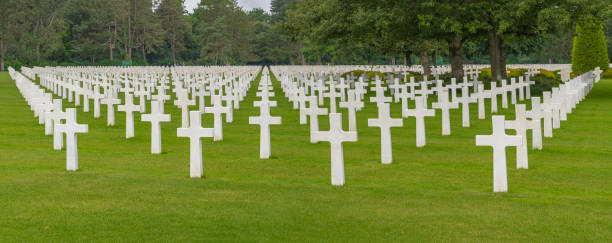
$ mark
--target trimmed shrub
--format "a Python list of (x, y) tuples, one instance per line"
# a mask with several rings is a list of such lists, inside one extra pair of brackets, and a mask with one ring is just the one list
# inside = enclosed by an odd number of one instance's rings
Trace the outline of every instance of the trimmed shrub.
[(353, 73), (353, 76), (358, 77), (362, 76), (365, 71), (367, 79), (368, 80), (363, 80), (366, 81), (374, 80), (376, 75), (377, 75), (382, 79), (386, 78), (386, 74), (381, 72), (373, 71), (355, 70), (352, 71), (348, 72), (341, 75), (341, 77), (345, 78), (345, 79), (350, 75), (348, 74)]
[(609, 69), (604, 72), (602, 72), (601, 77), (603, 79), (612, 79), (612, 69)]
[(544, 74), (539, 74), (532, 76), (530, 79), (536, 83), (532, 85), (530, 89), (532, 97), (533, 96), (542, 96), (543, 91), (551, 91), (553, 87), (558, 87), (561, 83), (560, 79), (557, 79), (553, 77), (548, 76)]
[(578, 75), (594, 69), (596, 67), (600, 67), (603, 72), (609, 69), (609, 61), (606, 42), (603, 30), (603, 26), (601, 20), (597, 20), (593, 18), (576, 25), (576, 37), (574, 37), (572, 53), (572, 71)]

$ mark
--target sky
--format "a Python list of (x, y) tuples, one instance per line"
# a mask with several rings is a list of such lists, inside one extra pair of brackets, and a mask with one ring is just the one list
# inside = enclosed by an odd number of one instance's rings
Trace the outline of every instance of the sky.
[[(250, 10), (254, 8), (261, 8), (269, 12), (270, 10), (270, 0), (237, 0), (238, 4), (244, 9), (246, 10)], [(195, 9), (200, 1), (201, 0), (185, 0), (185, 6), (187, 11), (192, 12), (193, 12), (194, 7)]]

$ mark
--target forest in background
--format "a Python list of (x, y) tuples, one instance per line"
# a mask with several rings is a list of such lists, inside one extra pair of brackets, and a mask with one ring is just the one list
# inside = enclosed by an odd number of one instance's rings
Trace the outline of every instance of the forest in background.
[[(232, 65), (293, 64), (421, 64), (424, 52), (430, 64), (449, 64), (450, 60), (448, 33), (453, 33), (453, 21), (462, 23), (460, 31), (467, 34), (472, 27), (477, 29), (470, 36), (461, 40), (460, 53), (463, 63), (490, 63), (488, 34), (479, 32), (476, 23), (488, 17), (479, 13), (477, 9), (462, 9), (471, 16), (459, 15), (461, 9), (453, 5), (466, 1), (404, 1), (418, 7), (384, 4), (399, 1), (272, 0), (270, 13), (258, 8), (247, 12), (239, 7), (235, 0), (202, 0), (192, 14), (187, 12), (182, 0), (0, 0), (0, 53), (4, 66), (87, 65), (121, 65), (127, 62), (137, 65)], [(545, 31), (531, 31), (521, 35), (511, 35), (504, 39), (503, 52), (507, 63), (570, 63), (575, 28), (560, 22), (555, 26), (546, 26)], [(608, 44), (608, 51), (612, 51), (612, 19), (608, 18), (603, 21)], [(580, 7), (586, 2), (595, 7), (608, 1), (576, 1), (565, 1)], [(333, 23), (320, 23), (325, 14), (331, 14)], [(498, 1), (510, 4), (534, 1), (523, 0), (519, 1)], [(416, 28), (406, 28), (414, 20)], [(326, 28), (322, 32), (310, 25)], [(549, 5), (556, 1), (542, 1)], [(541, 7), (538, 11), (545, 11), (547, 7)], [(518, 20), (530, 21), (533, 17)], [(512, 13), (509, 8), (502, 13)], [(333, 19), (345, 16), (352, 18)], [(506, 18), (516, 17), (510, 14)]]

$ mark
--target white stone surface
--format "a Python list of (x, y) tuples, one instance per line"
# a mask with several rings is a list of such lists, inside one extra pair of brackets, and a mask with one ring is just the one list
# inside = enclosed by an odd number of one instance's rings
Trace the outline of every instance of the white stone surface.
[(213, 95), (212, 98), (213, 107), (205, 107), (205, 113), (212, 113), (214, 116), (214, 130), (215, 128), (214, 137), (214, 141), (222, 141), (223, 139), (223, 127), (222, 114), (226, 114), (229, 112), (229, 108), (222, 105), (221, 99), (219, 95)]
[(357, 133), (344, 131), (342, 129), (342, 117), (340, 113), (330, 113), (329, 118), (330, 126), (330, 130), (325, 132), (323, 131), (316, 131), (313, 135), (315, 142), (322, 141), (329, 142), (331, 147), (331, 183), (335, 186), (341, 186), (345, 184), (344, 162), (343, 155), (343, 142), (353, 142), (357, 141)]
[(200, 111), (190, 111), (190, 118), (189, 127), (185, 128), (177, 128), (177, 137), (188, 137), (190, 140), (190, 178), (201, 178), (203, 174), (203, 163), (202, 146), (201, 137), (214, 137), (214, 128), (203, 128), (201, 122), (201, 115)]
[(260, 106), (260, 116), (255, 117), (253, 116), (249, 117), (249, 124), (256, 124), (260, 126), (260, 159), (268, 159), (271, 154), (270, 129), (270, 125), (277, 125), (281, 124), (281, 117), (274, 117), (270, 116), (270, 110), (271, 104), (269, 101), (259, 102), (256, 106)]
[(423, 96), (417, 96), (415, 102), (415, 109), (409, 109), (403, 110), (402, 115), (404, 117), (408, 117), (412, 116), (415, 117), (416, 123), (416, 147), (422, 147), (426, 145), (426, 141), (425, 124), (424, 117), (429, 116), (435, 116), (435, 110), (427, 108), (427, 102)]
[(526, 109), (525, 104), (515, 104), (515, 120), (509, 121), (505, 121), (505, 129), (512, 129), (516, 131), (517, 135), (520, 135), (522, 140), (521, 145), (517, 147), (516, 151), (517, 165), (517, 169), (528, 169), (528, 160), (527, 137), (527, 130), (531, 130), (535, 129), (536, 125), (534, 121), (528, 120), (526, 118)]
[[(462, 126), (465, 127), (470, 127), (470, 117), (469, 104), (472, 103), (477, 102), (476, 98), (470, 95), (468, 87), (462, 87), (462, 95), (460, 98), (456, 98), (456, 101), (462, 105)], [(481, 109), (484, 111), (484, 108)]]
[(542, 129), (541, 122), (544, 117), (544, 112), (541, 107), (540, 97), (531, 97), (531, 110), (526, 112), (526, 116), (531, 119), (535, 125), (532, 131), (532, 148), (535, 149), (541, 150), (543, 146), (542, 135)]
[(321, 115), (326, 115), (328, 112), (327, 108), (320, 108), (318, 107), (318, 103), (317, 96), (309, 96), (308, 99), (309, 106), (310, 107), (306, 108), (305, 113), (309, 116), (310, 134), (310, 141), (311, 143), (315, 143), (317, 142), (314, 137), (315, 132), (319, 130), (318, 121), (318, 116)]
[(125, 123), (126, 121), (126, 138), (130, 138), (134, 137), (134, 117), (133, 113), (136, 112), (140, 111), (141, 109), (140, 105), (135, 105), (133, 102), (133, 97), (131, 94), (127, 93), (125, 95), (125, 104), (123, 105), (119, 105), (117, 110), (125, 112), (126, 116)]
[(112, 95), (108, 94), (107, 93), (106, 97), (101, 100), (101, 103), (107, 105), (107, 125), (110, 126), (114, 126), (115, 124), (115, 117), (114, 106), (121, 103), (121, 99), (113, 98)]
[(56, 124), (55, 128), (58, 132), (66, 134), (66, 169), (69, 171), (76, 171), (78, 168), (78, 160), (77, 137), (77, 133), (88, 133), (88, 124), (78, 124), (76, 120), (76, 108), (66, 108), (66, 124)]
[(492, 125), (493, 135), (476, 135), (476, 146), (489, 146), (493, 147), (493, 192), (507, 192), (508, 188), (506, 161), (506, 147), (511, 146), (521, 146), (523, 139), (520, 135), (505, 135), (505, 125), (504, 116), (492, 116)]
[(141, 120), (147, 122), (151, 122), (151, 154), (157, 154), (161, 153), (161, 129), (160, 122), (170, 122), (171, 118), (170, 114), (165, 114), (160, 111), (160, 105), (159, 101), (151, 101), (151, 114), (141, 114)]
[(443, 91), (438, 93), (438, 102), (432, 104), (432, 108), (440, 109), (442, 114), (442, 135), (451, 135), (450, 118), (450, 109), (454, 109), (458, 108), (458, 104), (456, 103), (449, 102), (448, 91)]
[(403, 119), (394, 119), (390, 117), (390, 107), (389, 103), (380, 103), (378, 106), (378, 117), (373, 119), (368, 119), (368, 126), (373, 127), (380, 127), (381, 145), (381, 164), (388, 164), (392, 163), (392, 148), (391, 131), (391, 127), (399, 127), (403, 126)]

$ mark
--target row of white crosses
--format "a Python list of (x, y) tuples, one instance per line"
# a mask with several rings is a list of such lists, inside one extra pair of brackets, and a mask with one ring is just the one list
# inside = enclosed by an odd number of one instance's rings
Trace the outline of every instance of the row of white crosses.
[[(207, 74), (202, 74), (202, 69), (184, 69), (174, 68), (170, 70), (173, 82), (167, 78), (168, 69), (156, 67), (147, 68), (119, 69), (114, 68), (107, 72), (103, 72), (96, 68), (87, 68), (74, 70), (70, 68), (39, 68), (36, 72), (41, 78), (42, 85), (70, 102), (74, 101), (76, 107), (81, 105), (80, 96), (83, 96), (83, 112), (89, 112), (89, 98), (93, 99), (94, 105), (94, 118), (100, 117), (100, 104), (107, 104), (107, 125), (114, 126), (114, 108), (116, 104), (118, 110), (126, 113), (126, 138), (134, 137), (134, 112), (142, 113), (141, 121), (151, 122), (151, 153), (156, 154), (161, 153), (161, 123), (171, 121), (170, 114), (164, 114), (164, 103), (171, 100), (171, 96), (165, 91), (171, 89), (177, 95), (174, 103), (182, 112), (182, 120), (181, 129), (201, 127), (201, 113), (213, 113), (215, 121), (214, 133), (215, 141), (222, 141), (222, 114), (226, 114), (227, 122), (231, 122), (233, 108), (239, 109), (239, 103), (244, 97), (257, 71), (257, 67), (233, 67), (227, 72)], [(202, 173), (201, 151), (193, 151), (197, 146), (192, 142), (191, 147), (190, 164), (192, 177), (201, 177)], [(197, 133), (195, 129), (186, 133), (177, 131), (177, 136), (188, 136), (192, 137), (197, 135), (208, 136), (208, 133)], [(189, 106), (194, 106), (198, 97), (200, 108), (194, 113), (189, 113)], [(150, 101), (151, 109), (149, 114), (145, 114), (147, 101)], [(61, 139), (53, 143), (56, 149), (61, 149)], [(211, 107), (206, 106), (205, 101), (206, 96), (211, 98)], [(123, 93), (125, 103), (122, 104), (119, 93)], [(139, 103), (134, 105), (134, 96), (138, 96)], [(184, 118), (191, 119), (192, 124)], [(184, 114), (191, 114), (190, 118)], [(199, 164), (197, 159), (199, 153)]]
[[(317, 80), (298, 77), (297, 83), (284, 76), (282, 86), (286, 96), (294, 103), (294, 108), (300, 108), (300, 123), (306, 122), (306, 115), (311, 117), (311, 142), (329, 141), (332, 147), (332, 185), (344, 185), (342, 142), (357, 140), (355, 112), (363, 107), (362, 97), (368, 92), (368, 85), (361, 77), (357, 82), (340, 79), (338, 84), (331, 78), (327, 82), (322, 79)], [(231, 121), (230, 108), (236, 107), (248, 89), (248, 82), (228, 83), (211, 81), (203, 85), (183, 73), (178, 74), (174, 69), (171, 73), (177, 99), (174, 103), (182, 109), (183, 119), (180, 129), (193, 129), (176, 131), (178, 136), (189, 136), (193, 140), (208, 136), (214, 136), (216, 141), (222, 140), (222, 125), (221, 114), (226, 114), (227, 121)], [(104, 87), (104, 102), (111, 107), (115, 105), (119, 91), (124, 92), (126, 103), (120, 106), (119, 110), (130, 113), (144, 110), (142, 100), (148, 96), (152, 96), (151, 114), (143, 114), (143, 120), (152, 122), (152, 153), (161, 153), (161, 129), (158, 122), (169, 121), (171, 117), (163, 112), (163, 102), (170, 99), (165, 93), (169, 79), (161, 78), (159, 83), (144, 82), (145, 84), (132, 83), (131, 78), (123, 77), (118, 82), (97, 77), (92, 82), (78, 81), (78, 77), (69, 72), (66, 77), (49, 75), (41, 82), (57, 94), (71, 101), (76, 96), (75, 105), (79, 99), (79, 89), (95, 90), (88, 94), (92, 97), (102, 96), (96, 88)], [(435, 80), (436, 85), (432, 90), (427, 86), (432, 82), (425, 80), (416, 85), (413, 80), (400, 85), (396, 79), (394, 84), (386, 85), (391, 88), (396, 102), (402, 101), (402, 107), (408, 107), (403, 103), (410, 99), (415, 99), (416, 109), (402, 109), (402, 116), (417, 116), (417, 146), (423, 146), (425, 142), (423, 117), (435, 115), (434, 111), (427, 109), (427, 95), (436, 93), (439, 101), (433, 106), (442, 110), (443, 128), (443, 135), (450, 134), (448, 109), (456, 108), (460, 102), (463, 107), (463, 126), (469, 126), (469, 103), (475, 102), (484, 103), (484, 97), (497, 101), (497, 93), (493, 84), (488, 97), (482, 84), (467, 82), (458, 85), (454, 81), (445, 87), (440, 80)], [(564, 120), (574, 107), (586, 94), (592, 85), (585, 85), (580, 78), (552, 90), (552, 94), (544, 93), (544, 103), (540, 104), (537, 96), (532, 99), (532, 110), (526, 113), (524, 105), (516, 105), (517, 120), (509, 122), (507, 126), (516, 130), (519, 135), (526, 134), (526, 130), (530, 129), (534, 131), (533, 147), (541, 149), (541, 140), (535, 135), (540, 123), (539, 119), (544, 118), (544, 136), (551, 135), (546, 127), (559, 128), (559, 120)], [(376, 92), (376, 96), (369, 99), (378, 106), (378, 118), (368, 120), (368, 125), (379, 127), (381, 132), (381, 162), (387, 164), (392, 162), (390, 128), (403, 125), (402, 119), (394, 119), (390, 117), (389, 104), (393, 99), (384, 95), (387, 87), (383, 87), (382, 81), (377, 77), (375, 84), (370, 90)], [(258, 96), (262, 98), (259, 104), (262, 115), (249, 121), (261, 125), (260, 158), (266, 158), (270, 156), (269, 135), (269, 125), (276, 122), (269, 115), (271, 85), (267, 68), (260, 83)], [(510, 85), (501, 82), (502, 106), (507, 102), (506, 95), (510, 91), (512, 104), (516, 103), (516, 92), (518, 88), (519, 99), (523, 100), (524, 92), (529, 94), (529, 82), (523, 82), (521, 77), (518, 83), (512, 79)], [(317, 116), (327, 114), (327, 109), (317, 107), (325, 97), (330, 100), (330, 132), (321, 132), (318, 128)], [(192, 141), (191, 169), (191, 177), (200, 177), (202, 173), (201, 143), (198, 151), (193, 151), (195, 146)], [(207, 86), (214, 106), (208, 107), (201, 106), (198, 112), (185, 112), (189, 106), (193, 106), (198, 95), (202, 104), (206, 95)], [(131, 93), (137, 86), (148, 87), (152, 90), (157, 90), (157, 96), (145, 91), (138, 106), (133, 104)], [(216, 116), (213, 132), (201, 127), (201, 109)], [(517, 151), (517, 168), (527, 168), (526, 136), (521, 137), (525, 141)], [(349, 109), (349, 132), (343, 132), (341, 115), (336, 111), (336, 101), (339, 97), (340, 107)], [(131, 124), (126, 118), (126, 137), (133, 136), (133, 118)], [(114, 112), (107, 114), (108, 125), (114, 125)], [(480, 86), (472, 97), (469, 93), (469, 86)], [(455, 94), (458, 87), (463, 91), (461, 99)], [(550, 121), (553, 125), (547, 126), (547, 113)], [(479, 106), (479, 119), (484, 109)], [(222, 100), (226, 101), (227, 106), (221, 106)], [(46, 101), (36, 107), (45, 107)], [(421, 90), (415, 90), (414, 86), (421, 86)], [(454, 99), (449, 100), (449, 91)], [(525, 120), (528, 115), (532, 120)], [(306, 103), (311, 104), (307, 109)]]
[[(500, 81), (501, 85), (491, 84), (491, 89), (486, 90), (483, 84), (475, 80), (468, 82), (469, 78), (464, 78), (464, 82), (458, 84), (453, 78), (450, 85), (443, 85), (442, 81), (434, 79), (435, 87), (429, 88), (430, 81), (425, 80), (416, 84), (413, 78), (408, 82), (400, 84), (397, 78), (385, 88), (378, 76), (371, 90), (377, 94), (369, 100), (377, 104), (379, 117), (375, 119), (368, 119), (369, 126), (378, 126), (381, 130), (381, 162), (386, 164), (392, 162), (390, 127), (402, 126), (402, 119), (392, 119), (389, 114), (389, 103), (392, 97), (386, 97), (384, 91), (391, 88), (394, 102), (402, 102), (402, 117), (415, 116), (417, 124), (417, 147), (425, 146), (425, 127), (424, 116), (435, 116), (435, 111), (427, 108), (427, 96), (431, 94), (437, 94), (438, 102), (433, 103), (433, 107), (442, 110), (442, 135), (450, 135), (450, 125), (449, 110), (458, 108), (461, 103), (462, 111), (462, 126), (469, 127), (469, 103), (478, 103), (478, 119), (485, 119), (485, 99), (491, 99), (491, 113), (498, 112), (497, 101), (501, 95), (503, 109), (508, 107), (508, 97), (511, 104), (515, 104), (516, 121), (507, 121), (507, 128), (516, 130), (518, 134), (527, 134), (527, 130), (532, 130), (533, 134), (532, 145), (534, 149), (542, 149), (542, 135), (541, 120), (544, 119), (544, 135), (548, 137), (552, 136), (552, 127), (558, 128), (558, 124), (553, 126), (551, 122), (565, 119), (562, 115), (555, 116), (554, 114), (564, 114), (563, 109), (569, 109), (570, 101), (561, 106), (561, 102), (568, 93), (577, 93), (577, 88), (569, 89), (570, 85), (579, 86), (577, 82), (562, 85), (551, 92), (544, 92), (544, 102), (540, 103), (540, 97), (530, 97), (530, 86), (534, 84), (529, 78), (537, 73), (537, 69), (529, 69), (525, 77), (512, 78), (508, 84), (505, 80)], [(310, 115), (311, 142), (319, 141), (314, 136), (318, 130), (318, 116), (327, 114), (327, 109), (318, 107), (325, 97), (329, 99), (330, 113), (334, 113), (336, 99), (345, 100), (340, 102), (342, 108), (347, 108), (349, 115), (349, 131), (356, 131), (354, 112), (363, 107), (362, 98), (368, 84), (363, 82), (363, 76), (357, 81), (345, 80), (339, 77), (339, 82), (334, 82), (332, 77), (329, 82), (323, 82), (324, 75), (309, 75), (293, 74), (287, 70), (278, 70), (283, 90), (290, 101), (294, 103), (294, 108), (300, 108), (300, 123), (304, 124)], [(517, 168), (528, 168), (526, 135), (522, 137), (525, 141), (517, 151)], [(532, 110), (527, 111), (525, 106), (516, 102), (531, 98)], [(415, 109), (409, 109), (407, 103), (408, 99), (415, 100)], [(478, 86), (472, 94), (469, 87)], [(460, 98), (456, 93), (457, 88), (461, 90)], [(332, 152), (332, 157), (340, 157)], [(473, 76), (478, 77), (475, 69)]]
[[(183, 115), (182, 127), (177, 129), (177, 137), (188, 137), (190, 140), (190, 178), (201, 178), (203, 175), (203, 156), (201, 138), (206, 137), (213, 137), (215, 142), (223, 140), (222, 119), (222, 114), (226, 114), (226, 122), (233, 122), (232, 112), (234, 108), (239, 109), (239, 102), (245, 97), (251, 82), (240, 82), (234, 87), (234, 83), (230, 86), (215, 84), (210, 84), (210, 88), (207, 92), (205, 86), (187, 82), (187, 88), (183, 88), (183, 83), (179, 81), (175, 81), (175, 91), (177, 95), (176, 105), (181, 107)], [(203, 113), (212, 113), (214, 117), (214, 123), (212, 128), (208, 128), (202, 127), (201, 117)], [(195, 104), (196, 94), (199, 98), (200, 102), (200, 110), (188, 111), (187, 107)], [(184, 75), (172, 72), (173, 80), (186, 80)], [(212, 107), (206, 107), (204, 101), (207, 94), (211, 96)], [(188, 92), (190, 86), (194, 91), (190, 101)], [(268, 130), (267, 139), (268, 143), (268, 157), (269, 155), (269, 128)], [(185, 121), (186, 113), (189, 112), (189, 122)], [(221, 105), (224, 99), (226, 102), (226, 106)], [(199, 90), (195, 91), (197, 87), (193, 86), (199, 86)]]
[[(290, 80), (288, 76), (281, 76), (281, 86), (286, 96), (293, 104), (293, 109), (300, 109), (300, 124), (305, 124), (309, 116), (310, 130), (310, 142), (315, 143), (323, 141), (330, 143), (331, 161), (331, 184), (337, 186), (341, 186), (345, 184), (344, 162), (343, 149), (343, 143), (348, 142), (357, 141), (356, 115), (355, 113), (363, 107), (362, 96), (367, 91), (363, 88), (368, 86), (365, 83), (357, 84), (358, 89), (352, 90), (345, 90), (349, 86), (341, 80), (337, 85), (331, 78), (327, 84), (322, 78), (317, 81), (302, 79), (297, 83)], [(318, 116), (324, 115), (328, 115), (328, 109), (319, 107), (323, 103), (325, 98), (329, 99), (330, 104), (329, 115), (330, 131), (320, 131), (318, 124)], [(348, 109), (349, 113), (349, 131), (344, 131), (342, 127), (342, 116), (337, 110), (337, 104), (338, 98), (340, 107)]]
[[(562, 85), (558, 88), (553, 88), (552, 97), (550, 92), (543, 92), (544, 102), (542, 105), (539, 97), (531, 97), (531, 103), (532, 109), (527, 112), (524, 104), (517, 104), (515, 107), (515, 120), (511, 121), (506, 121), (504, 116), (494, 115), (492, 119), (493, 135), (476, 135), (476, 146), (489, 146), (493, 147), (493, 192), (507, 192), (508, 188), (505, 147), (512, 146), (516, 147), (517, 169), (528, 169), (527, 136), (527, 130), (532, 130), (532, 145), (534, 149), (542, 149), (542, 118), (544, 123), (544, 137), (552, 137), (552, 128), (558, 128), (561, 118), (560, 113), (569, 113), (579, 102), (583, 100), (592, 88), (595, 81), (595, 77), (594, 72), (588, 72)], [(505, 135), (505, 129), (510, 129), (515, 130), (517, 135)]]
[(63, 148), (63, 134), (66, 134), (66, 169), (69, 171), (74, 171), (78, 169), (77, 133), (88, 133), (88, 125), (78, 124), (76, 118), (76, 108), (67, 108), (65, 112), (63, 111), (61, 98), (51, 101), (52, 94), (47, 92), (37, 84), (33, 83), (30, 79), (9, 67), (9, 73), (12, 79), (15, 80), (18, 89), (27, 102), (30, 107), (34, 112), (35, 116), (39, 118), (39, 124), (45, 124), (45, 135), (53, 135), (53, 146), (55, 150), (59, 150)]
[(263, 71), (258, 87), (258, 92), (255, 94), (262, 99), (259, 101), (255, 101), (253, 105), (260, 108), (260, 116), (253, 116), (249, 117), (249, 124), (260, 125), (260, 159), (267, 159), (271, 156), (270, 125), (277, 125), (281, 124), (281, 117), (274, 117), (270, 115), (270, 108), (278, 106), (276, 101), (271, 101), (270, 98), (274, 96), (273, 87), (271, 84), (271, 80), (268, 67), (266, 67)]

